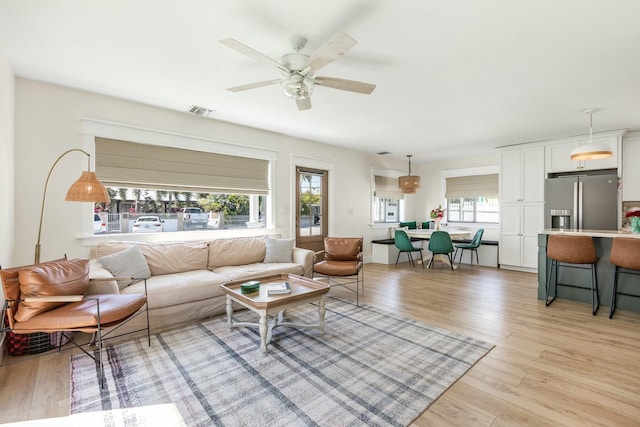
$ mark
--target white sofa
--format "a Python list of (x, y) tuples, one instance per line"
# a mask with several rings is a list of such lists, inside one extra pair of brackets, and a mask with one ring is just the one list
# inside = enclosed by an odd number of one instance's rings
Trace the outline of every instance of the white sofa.
[[(146, 265), (150, 274), (146, 281), (151, 331), (157, 331), (183, 323), (206, 318), (224, 313), (226, 298), (219, 285), (232, 281), (247, 280), (282, 273), (290, 273), (311, 277), (314, 257), (314, 251), (293, 247), (293, 239), (278, 239), (262, 236), (187, 242), (147, 243), (120, 241), (104, 242), (97, 245), (90, 260), (90, 278), (111, 278), (117, 276), (143, 277)], [(91, 289), (91, 293), (144, 293), (144, 280), (130, 284), (107, 281), (101, 283), (98, 288)]]

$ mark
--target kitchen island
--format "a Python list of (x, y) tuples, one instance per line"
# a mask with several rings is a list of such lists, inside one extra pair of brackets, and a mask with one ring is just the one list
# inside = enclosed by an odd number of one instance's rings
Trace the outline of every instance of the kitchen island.
[[(545, 286), (551, 262), (546, 255), (548, 236), (554, 234), (562, 235), (589, 236), (593, 237), (598, 259), (596, 267), (600, 301), (601, 305), (608, 314), (614, 278), (615, 266), (609, 262), (609, 256), (613, 239), (620, 237), (640, 238), (640, 234), (635, 234), (627, 230), (616, 231), (610, 230), (574, 230), (546, 229), (539, 233), (538, 238), (538, 299), (545, 300)], [(558, 271), (558, 281), (557, 298), (591, 303), (590, 284), (591, 271), (578, 269), (561, 267)], [(616, 307), (620, 310), (628, 310), (640, 312), (640, 275), (620, 274), (618, 280), (618, 293)]]

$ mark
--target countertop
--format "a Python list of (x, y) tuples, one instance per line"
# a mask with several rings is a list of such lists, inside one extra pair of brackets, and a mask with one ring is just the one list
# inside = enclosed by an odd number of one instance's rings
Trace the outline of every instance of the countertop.
[(585, 229), (581, 230), (575, 229), (569, 229), (565, 230), (561, 229), (545, 229), (540, 232), (540, 234), (557, 235), (569, 235), (598, 237), (611, 238), (619, 237), (640, 238), (640, 234), (636, 233), (632, 233), (630, 229), (616, 230), (589, 230)]

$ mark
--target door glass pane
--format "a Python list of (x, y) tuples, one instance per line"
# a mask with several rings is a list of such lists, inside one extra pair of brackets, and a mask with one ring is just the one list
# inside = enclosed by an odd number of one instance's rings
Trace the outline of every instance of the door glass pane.
[(323, 236), (322, 223), (323, 225), (322, 217), (323, 213), (322, 206), (323, 201), (322, 186), (322, 176), (306, 172), (299, 174), (299, 232), (300, 236)]

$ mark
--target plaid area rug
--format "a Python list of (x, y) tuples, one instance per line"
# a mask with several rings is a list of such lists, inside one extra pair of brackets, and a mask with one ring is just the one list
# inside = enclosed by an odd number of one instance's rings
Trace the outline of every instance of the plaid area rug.
[[(265, 357), (259, 350), (259, 333), (257, 328), (227, 328), (226, 316), (214, 318), (197, 325), (152, 336), (152, 346), (148, 347), (145, 338), (108, 347), (108, 360), (105, 364), (106, 379), (104, 389), (99, 388), (95, 363), (85, 355), (73, 356), (71, 362), (71, 414), (105, 410), (105, 424), (135, 426), (145, 425), (145, 419), (136, 408), (149, 405), (173, 404), (187, 426), (224, 425), (228, 426), (367, 425), (408, 425), (494, 346), (420, 322), (402, 318), (368, 306), (357, 306), (334, 298), (328, 298), (326, 308), (324, 336), (312, 329), (275, 328)], [(301, 323), (318, 323), (318, 305), (310, 304), (288, 312), (287, 318)], [(257, 315), (245, 310), (233, 315), (237, 321), (257, 321)], [(116, 423), (112, 415), (114, 409), (123, 409)]]

